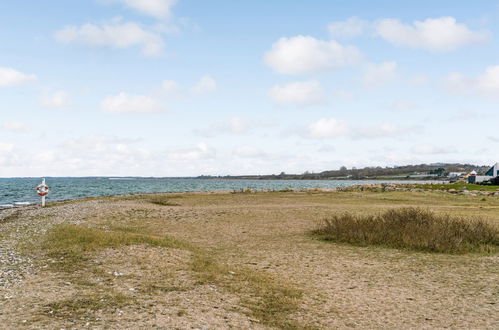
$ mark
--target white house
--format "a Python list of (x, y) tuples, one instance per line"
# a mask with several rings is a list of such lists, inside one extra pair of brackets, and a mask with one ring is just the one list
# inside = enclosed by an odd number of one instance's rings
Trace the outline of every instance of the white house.
[(494, 178), (498, 176), (499, 176), (499, 163), (496, 163), (495, 165), (488, 170), (485, 174), (486, 176), (490, 176)]
[(471, 171), (468, 177), (468, 182), (471, 183), (479, 183), (490, 180), (498, 176), (499, 176), (499, 163), (494, 164), (489, 170), (486, 171), (485, 175), (481, 176), (478, 176), (476, 171)]

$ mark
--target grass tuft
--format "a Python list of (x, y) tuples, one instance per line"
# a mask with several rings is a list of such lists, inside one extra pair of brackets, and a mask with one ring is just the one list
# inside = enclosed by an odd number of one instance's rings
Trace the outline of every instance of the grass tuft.
[(171, 238), (121, 231), (113, 231), (68, 224), (62, 224), (54, 227), (47, 235), (46, 238), (42, 243), (42, 248), (48, 252), (48, 256), (57, 260), (57, 265), (60, 270), (72, 271), (81, 265), (81, 263), (87, 260), (90, 253), (107, 248), (113, 248), (141, 244), (146, 244), (154, 246), (173, 248), (182, 248), (183, 244)]
[(282, 329), (296, 329), (304, 327), (289, 319), (289, 314), (297, 310), (302, 295), (301, 291), (281, 281), (279, 282), (266, 274), (242, 267), (235, 267), (217, 262), (208, 255), (204, 253), (196, 253), (192, 264), (193, 270), (197, 272), (199, 280), (199, 284), (205, 284), (210, 283), (219, 285), (226, 288), (231, 292), (235, 293), (244, 297), (241, 301), (242, 305), (251, 310), (251, 316), (257, 319), (265, 325)]
[(121, 308), (131, 303), (131, 298), (118, 293), (114, 293), (112, 294), (85, 294), (81, 296), (57, 301), (45, 305), (45, 312), (54, 317), (65, 319), (71, 319), (80, 318), (83, 316), (91, 316), (95, 312), (101, 310), (108, 310)]
[(499, 243), (499, 234), (497, 229), (482, 219), (469, 219), (442, 214), (437, 214), (431, 211), (417, 208), (401, 208), (389, 210), (377, 215), (356, 215), (349, 213), (334, 215), (323, 220), (314, 233), (326, 240), (364, 245), (381, 245), (390, 247), (446, 253), (489, 252), (497, 250)]
[[(170, 238), (144, 234), (134, 231), (141, 229), (115, 227), (111, 230), (107, 230), (67, 224), (60, 224), (49, 231), (45, 240), (41, 245), (47, 254), (56, 261), (54, 265), (58, 271), (71, 273), (81, 267), (92, 258), (93, 253), (106, 248), (118, 248), (122, 246), (140, 244), (171, 248), (178, 248), (189, 251), (193, 254), (191, 268), (199, 278), (197, 285), (211, 284), (218, 285), (227, 289), (232, 292), (245, 298), (241, 299), (243, 305), (250, 310), (250, 314), (263, 324), (284, 329), (302, 328), (288, 319), (289, 314), (297, 310), (301, 295), (301, 291), (274, 279), (269, 275), (246, 268), (227, 265), (214, 259), (208, 252)], [(93, 310), (104, 308), (108, 302), (113, 306), (112, 296), (106, 296), (56, 302), (49, 307), (62, 317), (71, 317), (83, 312), (83, 306), (90, 305)], [(146, 287), (146, 292), (157, 292), (184, 291), (190, 288), (168, 285), (163, 285), (159, 282)]]
[(148, 200), (150, 203), (162, 206), (180, 206), (180, 204), (178, 203), (172, 202), (168, 196), (154, 196), (148, 199)]

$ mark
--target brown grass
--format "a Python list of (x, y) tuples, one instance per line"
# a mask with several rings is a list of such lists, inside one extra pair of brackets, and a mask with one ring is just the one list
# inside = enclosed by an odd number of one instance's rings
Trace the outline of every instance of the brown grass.
[(382, 213), (373, 215), (357, 215), (350, 213), (337, 214), (324, 219), (314, 233), (319, 235), (326, 240), (364, 245), (380, 245), (397, 248), (402, 248), (427, 251), (449, 253), (462, 253), (478, 251), (493, 252), (499, 245), (499, 234), (497, 229), (481, 219), (467, 219), (463, 217), (451, 216), (447, 214), (438, 214), (431, 211), (417, 208), (401, 208), (388, 210)]

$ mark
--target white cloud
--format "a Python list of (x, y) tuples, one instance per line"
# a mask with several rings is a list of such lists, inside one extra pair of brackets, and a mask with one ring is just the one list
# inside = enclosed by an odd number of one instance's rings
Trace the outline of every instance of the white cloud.
[(144, 14), (158, 18), (167, 18), (171, 16), (171, 9), (177, 1), (175, 0), (117, 0), (129, 8), (140, 12)]
[(477, 83), (476, 87), (479, 91), (488, 95), (492, 95), (498, 97), (499, 97), (499, 65), (493, 66), (487, 68), (483, 74), (478, 77), (476, 83)]
[(315, 138), (331, 138), (343, 136), (348, 135), (351, 131), (349, 124), (341, 120), (333, 118), (322, 118), (308, 126), (308, 133), (310, 137)]
[(179, 85), (176, 81), (170, 80), (166, 80), (162, 82), (162, 91), (166, 92), (168, 94), (174, 94), (178, 93), (179, 89)]
[(353, 128), (351, 134), (353, 139), (366, 139), (387, 137), (400, 135), (414, 131), (415, 129), (414, 127), (406, 128), (401, 127), (397, 125), (384, 123), (384, 124), (362, 127)]
[(307, 126), (307, 137), (322, 139), (326, 138), (349, 137), (353, 139), (368, 139), (381, 138), (393, 136), (398, 136), (415, 132), (422, 128), (416, 127), (401, 127), (397, 125), (385, 123), (367, 126), (355, 126), (345, 121), (334, 118), (322, 118), (315, 122)]
[(244, 146), (241, 146), (237, 147), (233, 150), (233, 154), (236, 156), (244, 158), (255, 158), (260, 159), (267, 158), (269, 155), (260, 149), (256, 147), (252, 146), (246, 146), (248, 145)]
[(310, 36), (304, 36), (301, 35), (289, 38), (280, 38), (277, 42), (272, 45), (272, 49), (264, 55), (264, 62), (275, 71), (282, 74), (305, 74), (321, 72), (352, 64), (358, 62), (362, 57), (360, 52), (354, 46), (344, 46), (333, 40), (329, 41), (318, 40)]
[(32, 74), (26, 74), (18, 71), (11, 68), (5, 67), (0, 67), (0, 87), (14, 86), (30, 82), (35, 80), (38, 78)]
[(197, 83), (191, 88), (192, 92), (197, 94), (201, 94), (213, 92), (217, 89), (217, 84), (215, 79), (209, 75), (208, 75), (201, 77)]
[(352, 100), (356, 97), (355, 96), (352, 92), (350, 92), (343, 90), (335, 90), (334, 92), (335, 96), (344, 100)]
[(162, 37), (157, 33), (149, 31), (137, 24), (132, 22), (125, 23), (115, 22), (111, 22), (100, 26), (88, 23), (79, 27), (75, 26), (68, 26), (56, 32), (55, 35), (56, 40), (66, 43), (76, 43), (94, 47), (106, 47), (123, 49), (136, 46), (141, 47), (143, 55), (150, 56), (160, 56), (164, 51), (164, 42)]
[(402, 99), (395, 101), (392, 105), (392, 109), (396, 111), (405, 111), (415, 109), (417, 106), (417, 104), (412, 101), (403, 99)]
[(379, 64), (370, 64), (367, 69), (363, 77), (363, 82), (366, 86), (371, 87), (376, 87), (392, 80), (397, 77), (397, 62), (383, 62)]
[(368, 22), (357, 17), (351, 17), (344, 21), (339, 21), (328, 24), (328, 29), (330, 33), (333, 38), (351, 38), (359, 36), (363, 34), (369, 26), (369, 22)]
[(488, 38), (487, 33), (470, 30), (466, 25), (457, 23), (455, 18), (451, 17), (442, 17), (438, 18), (429, 18), (423, 21), (415, 21), (412, 25), (403, 23), (396, 19), (384, 19), (379, 21), (375, 24), (376, 32), (382, 38), (396, 45), (439, 52), (450, 51), (469, 44), (485, 42)]
[(414, 146), (411, 150), (412, 152), (419, 155), (428, 155), (445, 154), (454, 153), (459, 151), (454, 147), (444, 146), (438, 146), (427, 144), (421, 144)]
[(239, 117), (233, 117), (227, 121), (210, 125), (208, 128), (202, 129), (194, 130), (195, 133), (206, 137), (212, 137), (221, 134), (239, 134), (246, 133), (254, 127), (254, 123), (253, 123), (246, 119)]
[(12, 151), (14, 147), (14, 145), (12, 144), (0, 142), (0, 156), (3, 153), (8, 153)]
[(483, 73), (476, 77), (467, 77), (459, 73), (452, 73), (445, 78), (444, 83), (449, 90), (456, 93), (473, 92), (489, 97), (498, 98), (499, 96), (499, 65), (488, 67)]
[(157, 100), (150, 96), (142, 95), (130, 95), (126, 93), (122, 92), (118, 94), (106, 97), (101, 103), (101, 107), (104, 111), (118, 113), (156, 113), (161, 111), (162, 107)]
[(269, 96), (276, 104), (285, 105), (289, 105), (289, 104), (302, 106), (320, 104), (325, 103), (325, 98), (324, 91), (319, 81), (311, 80), (313, 81), (294, 82), (281, 85), (277, 85), (271, 88), (269, 92)]
[(172, 150), (168, 152), (168, 157), (170, 160), (181, 161), (190, 161), (208, 159), (212, 159), (216, 157), (216, 150), (212, 148), (208, 147), (207, 143), (199, 143), (196, 147), (183, 149)]
[(0, 130), (3, 130), (15, 132), (25, 132), (30, 130), (30, 127), (27, 125), (21, 122), (17, 122), (11, 121), (13, 122), (4, 122), (0, 124)]
[(62, 91), (56, 91), (56, 92), (50, 95), (46, 95), (42, 96), (41, 104), (43, 107), (50, 108), (63, 108), (71, 106), (71, 101), (69, 96), (66, 92)]

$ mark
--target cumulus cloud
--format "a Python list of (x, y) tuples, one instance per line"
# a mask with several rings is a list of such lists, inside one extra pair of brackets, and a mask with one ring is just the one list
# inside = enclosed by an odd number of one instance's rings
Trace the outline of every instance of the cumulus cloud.
[(27, 74), (23, 73), (11, 68), (5, 67), (0, 67), (0, 87), (3, 87), (19, 85), (33, 81), (37, 79), (36, 75), (31, 74)]
[(69, 95), (64, 91), (57, 91), (52, 94), (42, 96), (41, 104), (43, 107), (50, 108), (63, 108), (71, 106), (71, 101)]
[(445, 154), (454, 153), (459, 151), (454, 147), (444, 146), (437, 146), (429, 144), (421, 144), (414, 146), (411, 150), (412, 152), (419, 155), (428, 155)]
[(352, 64), (358, 62), (362, 57), (360, 51), (356, 48), (352, 46), (344, 46), (334, 40), (328, 41), (319, 40), (312, 37), (299, 35), (294, 37), (288, 38), (283, 37), (273, 44), (271, 50), (264, 55), (264, 62), (277, 73), (295, 75), (314, 73), (330, 70)]
[(130, 22), (122, 23), (118, 21), (99, 25), (101, 26), (88, 23), (81, 26), (68, 26), (60, 30), (55, 33), (55, 39), (64, 43), (75, 43), (93, 47), (105, 47), (123, 49), (134, 47), (140, 47), (143, 55), (150, 56), (160, 56), (164, 51), (164, 40), (159, 34), (146, 29), (136, 23)]
[(410, 100), (402, 99), (395, 101), (392, 105), (392, 109), (396, 111), (405, 111), (415, 109), (417, 106), (417, 104)]
[(191, 88), (192, 92), (196, 94), (201, 94), (213, 92), (217, 89), (217, 85), (216, 81), (213, 77), (209, 75), (204, 75), (206, 76), (201, 77), (197, 83)]
[(233, 117), (227, 121), (211, 124), (207, 128), (194, 130), (196, 134), (207, 137), (211, 137), (216, 136), (222, 134), (241, 134), (246, 133), (253, 129), (256, 124), (246, 119), (239, 117)]
[(308, 125), (306, 130), (307, 132), (306, 136), (310, 138), (324, 139), (328, 138), (349, 137), (353, 139), (368, 139), (379, 138), (402, 135), (418, 131), (420, 127), (401, 127), (397, 125), (384, 123), (382, 124), (367, 126), (357, 126), (336, 118), (322, 118)]
[(315, 138), (333, 138), (348, 135), (351, 131), (349, 124), (344, 121), (338, 119), (332, 118), (322, 118), (317, 121), (313, 123), (308, 126), (308, 133), (310, 137)]
[(392, 80), (396, 78), (397, 74), (397, 62), (383, 62), (378, 64), (372, 64), (368, 65), (367, 69), (363, 77), (363, 82), (366, 86), (371, 87), (376, 87)]
[(375, 28), (377, 35), (390, 42), (396, 45), (438, 52), (450, 51), (469, 44), (480, 43), (485, 42), (488, 38), (488, 34), (481, 31), (473, 31), (463, 24), (457, 23), (455, 18), (451, 17), (442, 17), (438, 18), (429, 18), (423, 21), (416, 21), (412, 24), (405, 24), (396, 19), (382, 19), (375, 24)]
[(158, 101), (154, 98), (150, 96), (144, 95), (132, 95), (122, 92), (116, 95), (111, 95), (107, 97), (101, 102), (101, 106), (102, 110), (109, 112), (120, 113), (135, 113), (139, 114), (156, 113), (160, 112), (162, 109), (162, 107)]
[(385, 124), (376, 125), (372, 126), (352, 128), (351, 136), (355, 139), (374, 138), (379, 138), (400, 135), (411, 132), (416, 128), (412, 127), (408, 128), (398, 126), (398, 125), (383, 123)]
[(351, 17), (344, 21), (339, 21), (328, 24), (328, 29), (330, 33), (333, 38), (351, 38), (356, 37), (362, 35), (366, 31), (369, 26), (369, 22), (361, 19), (357, 17)]
[(342, 90), (335, 90), (334, 93), (335, 96), (341, 99), (346, 100), (353, 100), (355, 97), (354, 93), (348, 91)]
[(265, 152), (259, 148), (252, 146), (244, 145), (246, 146), (241, 146), (234, 148), (233, 153), (235, 156), (243, 158), (255, 158), (260, 159), (267, 158), (269, 155)]
[(210, 147), (205, 143), (200, 143), (195, 147), (182, 149), (170, 150), (168, 153), (168, 159), (178, 161), (188, 161), (201, 160), (212, 159), (216, 157), (216, 150)]
[(166, 80), (162, 82), (162, 91), (168, 94), (176, 94), (179, 90), (180, 86), (179, 85), (176, 81), (172, 80)]
[(499, 98), (499, 65), (488, 67), (483, 73), (476, 77), (467, 77), (459, 73), (452, 73), (444, 79), (444, 83), (449, 90), (456, 93), (471, 92), (478, 93), (488, 97)]
[(13, 121), (8, 121), (6, 122), (0, 123), (0, 130), (2, 130), (14, 132), (26, 132), (30, 130), (30, 127), (27, 125), (21, 122)]
[(137, 11), (146, 15), (161, 19), (171, 17), (171, 10), (177, 1), (175, 0), (116, 0), (124, 5), (129, 8)]
[(276, 104), (283, 105), (298, 105), (302, 106), (320, 104), (326, 103), (324, 91), (319, 81), (311, 80), (312, 81), (294, 82), (275, 86), (270, 89), (269, 96)]

